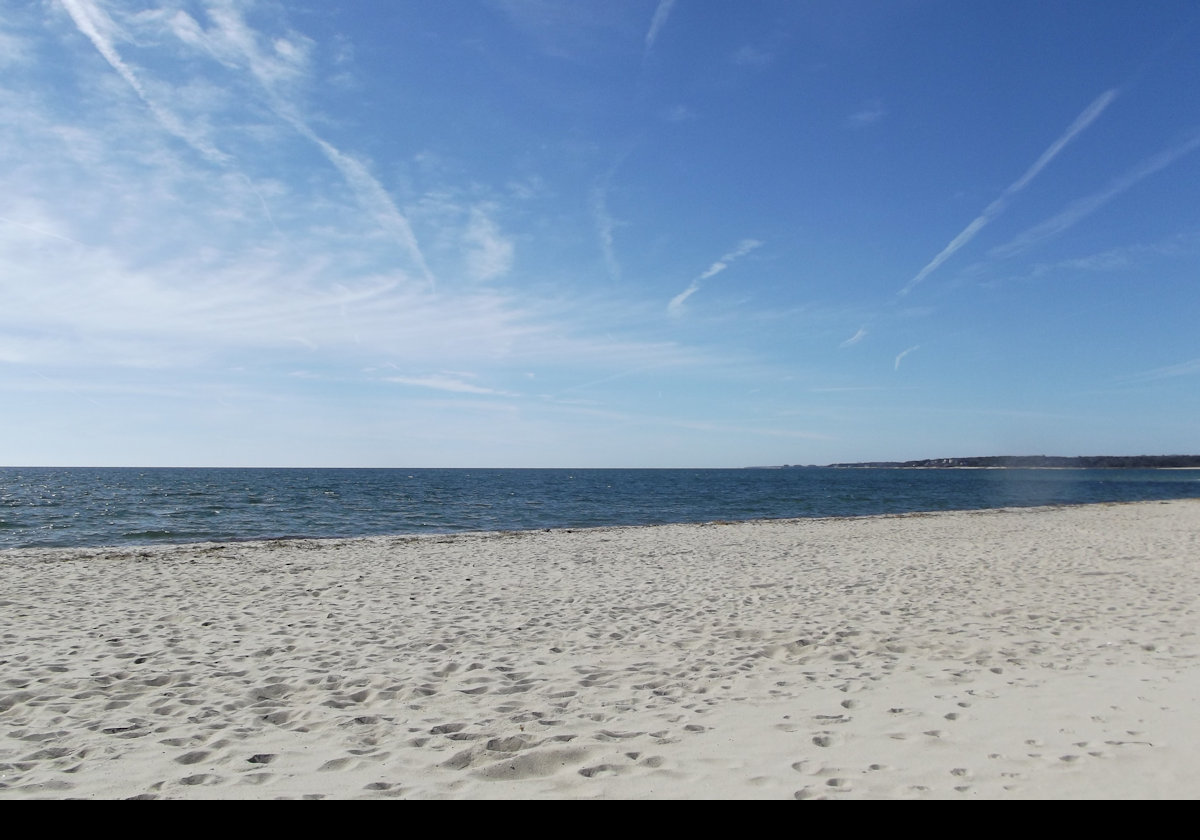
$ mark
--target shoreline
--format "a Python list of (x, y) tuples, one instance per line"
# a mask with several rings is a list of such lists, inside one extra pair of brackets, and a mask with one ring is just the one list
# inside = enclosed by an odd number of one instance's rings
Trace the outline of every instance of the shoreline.
[[(420, 531), (354, 535), (285, 535), (269, 537), (236, 537), (174, 541), (158, 540), (149, 542), (109, 543), (69, 545), (32, 545), (0, 548), (0, 564), (6, 556), (13, 557), (40, 554), (83, 552), (94, 554), (154, 549), (186, 549), (192, 547), (262, 545), (321, 542), (351, 543), (357, 541), (440, 539), (455, 537), (480, 537), (548, 533), (581, 533), (611, 529), (650, 529), (676, 527), (701, 527), (717, 525), (752, 525), (756, 523), (800, 523), (823, 521), (852, 521), (882, 518), (920, 517), (938, 515), (973, 514), (1012, 511), (1060, 510), (1069, 508), (1132, 505), (1149, 505), (1175, 501), (1200, 501), (1200, 496), (1161, 499), (1084, 501), (976, 508), (939, 509), (840, 515), (770, 517), (646, 523), (621, 523), (594, 525), (519, 528), (487, 530)], [(987, 467), (963, 467), (943, 469), (1007, 469)]]
[(737, 522), (64, 549), (11, 549), (0, 552), (0, 606), (7, 620), (0, 645), (0, 798), (917, 798), (1191, 798), (1197, 794), (1200, 680), (1199, 499)]
[[(1031, 465), (1019, 466), (996, 465), (976, 466), (961, 465), (929, 466), (839, 465), (835, 466), (816, 467), (822, 469), (868, 469), (891, 470), (1051, 470), (1099, 471), (1168, 470), (1200, 471), (1200, 466), (1143, 466), (1129, 467), (1097, 466), (1035, 466)], [(762, 469), (808, 469), (808, 467), (785, 467), (769, 468)]]

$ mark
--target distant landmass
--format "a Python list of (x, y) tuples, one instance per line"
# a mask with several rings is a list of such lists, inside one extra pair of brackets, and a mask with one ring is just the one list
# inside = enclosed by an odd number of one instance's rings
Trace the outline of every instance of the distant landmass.
[(988, 456), (928, 459), (897, 462), (892, 461), (828, 464), (834, 468), (1069, 468), (1087, 469), (1110, 468), (1200, 468), (1200, 455), (1076, 456), (1072, 457), (1037, 455), (1020, 456)]

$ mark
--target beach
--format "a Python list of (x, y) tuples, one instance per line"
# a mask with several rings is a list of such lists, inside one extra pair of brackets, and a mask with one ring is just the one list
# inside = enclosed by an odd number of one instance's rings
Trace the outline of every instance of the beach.
[(1200, 794), (1200, 499), (885, 516), (327, 540), (290, 540), (99, 549), (23, 549), (0, 553), (0, 799), (64, 798), (267, 799), (279, 798), (546, 799), (936, 799), (1193, 798)]

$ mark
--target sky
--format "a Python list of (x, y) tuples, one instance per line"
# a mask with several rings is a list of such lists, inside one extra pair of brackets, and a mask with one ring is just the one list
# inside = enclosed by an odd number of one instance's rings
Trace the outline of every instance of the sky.
[(1133, 3), (1053, 0), (754, 0), (401, 0), (385, 3), (286, 0), (0, 0), (0, 464), (19, 466), (728, 467), (1016, 454), (1176, 454), (1200, 452), (1200, 11), (1194, 0)]

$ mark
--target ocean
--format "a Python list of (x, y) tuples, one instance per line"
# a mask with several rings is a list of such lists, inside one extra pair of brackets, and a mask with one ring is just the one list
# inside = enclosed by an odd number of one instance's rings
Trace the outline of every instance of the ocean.
[(16, 468), (0, 468), (0, 549), (31, 547), (81, 547), (198, 542), (520, 530), (809, 517), (835, 517), (983, 508), (1200, 498), (1200, 470), (778, 468), (774, 469), (258, 469)]

